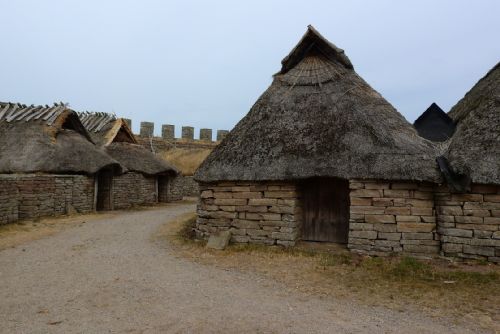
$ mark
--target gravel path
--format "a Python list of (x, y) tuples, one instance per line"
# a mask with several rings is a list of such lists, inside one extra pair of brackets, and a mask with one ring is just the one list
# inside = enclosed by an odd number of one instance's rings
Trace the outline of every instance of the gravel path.
[(176, 257), (172, 250), (150, 240), (161, 225), (178, 215), (195, 210), (193, 204), (179, 204), (168, 207), (144, 211), (120, 213), (108, 219), (100, 218), (66, 230), (53, 236), (0, 252), (0, 333), (449, 333), (478, 333), (477, 329), (466, 330), (416, 313), (405, 313), (379, 308), (371, 308), (342, 300), (333, 300), (293, 293), (274, 281), (234, 271), (229, 271), (198, 264)]

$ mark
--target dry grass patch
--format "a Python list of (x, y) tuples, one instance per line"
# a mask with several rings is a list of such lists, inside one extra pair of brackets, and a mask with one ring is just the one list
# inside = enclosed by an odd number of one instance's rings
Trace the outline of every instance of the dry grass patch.
[(211, 148), (173, 148), (161, 154), (162, 158), (171, 163), (183, 173), (181, 174), (189, 176), (193, 175), (196, 170), (205, 159), (209, 155), (212, 150)]
[(206, 249), (203, 243), (194, 241), (190, 232), (194, 223), (194, 214), (170, 226), (168, 237), (180, 255), (203, 264), (214, 265), (223, 268), (258, 273), (286, 284), (290, 289), (325, 297), (348, 298), (368, 305), (383, 306), (403, 311), (419, 310), (436, 317), (453, 317), (457, 322), (472, 321), (486, 328), (500, 331), (500, 267), (492, 264), (471, 263), (467, 264), (450, 262), (446, 260), (420, 260), (410, 257), (398, 257), (378, 258), (358, 255), (341, 248), (330, 245), (302, 244), (292, 248), (245, 244), (231, 245), (224, 251)]

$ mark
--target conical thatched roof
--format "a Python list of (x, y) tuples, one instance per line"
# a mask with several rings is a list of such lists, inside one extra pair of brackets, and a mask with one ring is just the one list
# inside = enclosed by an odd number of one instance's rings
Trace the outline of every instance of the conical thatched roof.
[(257, 101), (248, 113), (213, 151), (196, 172), (195, 177), (198, 181), (207, 182), (226, 180), (289, 180), (320, 176), (327, 176), (345, 178), (367, 178), (405, 180), (422, 180), (435, 181), (440, 179), (435, 163), (436, 152), (434, 144), (418, 136), (416, 130), (378, 93), (372, 88), (354, 71), (351, 63), (343, 51), (324, 39), (313, 27), (310, 26), (300, 42), (282, 62), (282, 70), (274, 76), (272, 84)]
[(429, 140), (438, 142), (442, 142), (448, 140), (452, 136), (455, 129), (455, 125), (453, 121), (436, 103), (432, 103), (426, 111), (414, 122), (414, 126), (420, 136)]
[(468, 175), (473, 183), (500, 184), (500, 62), (472, 88), (451, 110), (449, 114), (457, 123), (457, 129), (451, 140), (446, 156), (454, 172), (458, 174)]
[(129, 171), (133, 171), (149, 175), (172, 173), (177, 174), (178, 170), (163, 159), (159, 158), (139, 144), (125, 120), (121, 118), (117, 118), (111, 114), (99, 112), (83, 112), (79, 114), (83, 124), (89, 132), (91, 137), (98, 145), (102, 146), (109, 155), (118, 161)]
[(121, 172), (121, 167), (117, 161), (113, 159), (102, 150), (95, 146), (79, 119), (76, 113), (62, 104), (51, 106), (29, 106), (18, 104), (0, 102), (0, 173), (30, 173), (34, 172), (53, 173), (78, 173), (93, 174), (104, 168), (113, 168), (116, 172)]

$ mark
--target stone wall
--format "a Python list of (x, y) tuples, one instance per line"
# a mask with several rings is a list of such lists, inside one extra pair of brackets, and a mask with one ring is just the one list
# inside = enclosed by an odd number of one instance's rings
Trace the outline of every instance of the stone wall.
[(193, 176), (184, 176), (179, 174), (179, 175), (173, 178), (169, 186), (169, 190), (170, 196), (169, 201), (182, 199), (184, 197), (197, 197), (199, 194), (199, 189), (198, 183), (194, 180)]
[(144, 205), (157, 203), (158, 199), (157, 200), (156, 177), (154, 176), (146, 176), (140, 173), (130, 172), (121, 175), (113, 177), (113, 187), (112, 192), (114, 209), (124, 209), (139, 205)]
[(227, 230), (232, 232), (231, 242), (240, 243), (279, 244), (288, 246), (294, 245), (299, 236), (302, 214), (298, 192), (294, 184), (286, 183), (240, 183), (228, 182), (213, 184), (200, 184), (200, 198), (197, 211), (196, 233), (199, 238), (206, 238), (212, 233)]
[(77, 212), (84, 213), (93, 211), (94, 197), (94, 178), (82, 175), (37, 175), (33, 174), (25, 175), (15, 175), (0, 175), (0, 183), (3, 185), (8, 185), (8, 189), (3, 187), (0, 193), (0, 222), (10, 222), (20, 219), (30, 219), (48, 216), (56, 216), (65, 214), (71, 209), (75, 209)]
[(445, 186), (436, 189), (435, 195), (438, 214), (438, 231), (441, 235), (442, 251), (445, 256), (449, 256), (467, 259), (483, 259), (493, 262), (500, 263), (500, 186), (484, 185), (472, 185), (471, 193), (461, 194), (451, 194)]
[(376, 255), (383, 255), (393, 252), (401, 252), (419, 254), (439, 254), (440, 244), (436, 229), (436, 219), (433, 196), (433, 188), (432, 184), (416, 183), (392, 183), (380, 181), (350, 180), (350, 224), (348, 248), (354, 251), (365, 252)]
[(18, 213), (18, 203), (17, 199), (18, 195), (18, 190), (16, 184), (14, 180), (4, 179), (0, 178), (0, 225), (9, 223), (17, 221), (19, 216)]

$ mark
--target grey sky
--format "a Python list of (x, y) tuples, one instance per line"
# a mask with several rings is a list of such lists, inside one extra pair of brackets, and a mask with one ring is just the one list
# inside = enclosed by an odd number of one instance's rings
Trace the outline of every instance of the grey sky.
[(59, 0), (0, 0), (0, 67), (0, 100), (30, 104), (50, 104), (56, 101), (68, 102), (75, 110), (107, 111), (133, 119), (133, 127), (136, 132), (140, 121), (155, 121), (157, 134), (162, 123), (175, 124), (178, 132), (181, 125), (195, 125), (197, 137), (199, 128), (230, 129), (245, 115), (258, 97), (271, 84), (272, 74), (280, 70), (280, 61), (300, 39), (308, 24), (312, 24), (327, 38), (347, 53), (358, 73), (383, 95), (411, 122), (435, 100), (446, 112), (470, 89), (472, 85), (500, 60), (500, 1), (491, 0), (461, 1), (454, 0), (384, 1), (298, 1), (292, 0), (224, 1), (87, 0), (83, 1)]

